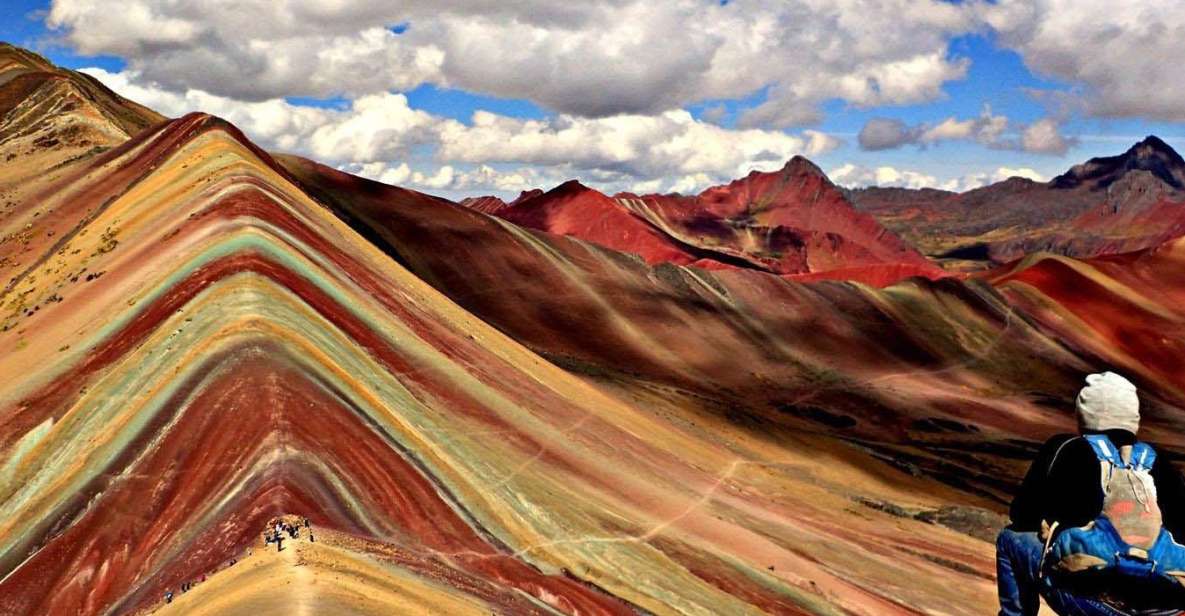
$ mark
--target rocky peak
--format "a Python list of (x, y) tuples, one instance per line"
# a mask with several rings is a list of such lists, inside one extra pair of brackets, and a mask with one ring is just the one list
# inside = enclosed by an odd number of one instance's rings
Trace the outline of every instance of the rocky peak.
[(592, 191), (592, 189), (584, 185), (578, 180), (573, 179), (564, 182), (554, 188), (549, 192), (557, 194), (577, 194)]
[(826, 174), (814, 163), (808, 159), (800, 155), (795, 155), (786, 163), (782, 169), (782, 174), (797, 176), (816, 176), (826, 178)]
[(508, 204), (508, 206), (513, 207), (519, 204), (539, 196), (545, 194), (543, 190), (536, 188), (527, 190), (523, 190), (520, 195)]
[(1143, 140), (1135, 144), (1124, 153), (1116, 156), (1093, 158), (1072, 168), (1056, 178), (1051, 183), (1054, 188), (1074, 188), (1085, 185), (1094, 190), (1106, 188), (1120, 179), (1128, 172), (1138, 170), (1146, 171), (1174, 189), (1185, 189), (1185, 160), (1170, 146), (1158, 137), (1150, 135)]

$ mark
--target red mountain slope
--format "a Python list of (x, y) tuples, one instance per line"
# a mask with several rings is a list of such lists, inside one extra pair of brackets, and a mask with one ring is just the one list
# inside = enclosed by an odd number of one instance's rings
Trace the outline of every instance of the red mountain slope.
[(480, 197), (471, 197), (463, 199), (460, 204), (467, 208), (487, 214), (495, 214), (507, 207), (507, 204), (499, 198), (492, 196), (482, 196)]
[(730, 184), (707, 189), (698, 196), (619, 194), (612, 198), (572, 181), (545, 193), (526, 193), (507, 206), (490, 208), (485, 201), (471, 201), (463, 204), (495, 215), (525, 227), (571, 236), (616, 250), (637, 254), (650, 264), (666, 262), (716, 269), (751, 269), (796, 277), (853, 279), (882, 286), (912, 276), (941, 277), (942, 271), (866, 214), (857, 212), (818, 168), (804, 158), (796, 157), (777, 173), (755, 172)]

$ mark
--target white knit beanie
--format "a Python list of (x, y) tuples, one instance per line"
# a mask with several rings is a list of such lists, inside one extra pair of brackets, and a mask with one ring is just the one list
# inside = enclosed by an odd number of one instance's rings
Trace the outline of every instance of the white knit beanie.
[(1125, 430), (1135, 434), (1139, 427), (1139, 403), (1136, 386), (1121, 375), (1111, 372), (1103, 372), (1086, 376), (1086, 386), (1079, 393), (1076, 403), (1080, 427), (1085, 430), (1100, 431), (1115, 429)]

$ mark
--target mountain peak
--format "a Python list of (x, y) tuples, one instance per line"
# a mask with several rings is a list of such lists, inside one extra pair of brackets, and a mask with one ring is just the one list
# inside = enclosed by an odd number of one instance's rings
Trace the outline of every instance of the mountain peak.
[(825, 177), (825, 173), (814, 163), (802, 155), (795, 155), (786, 163), (782, 169), (783, 173), (794, 175), (813, 175)]
[(1146, 136), (1143, 140), (1137, 143), (1132, 147), (1145, 146), (1153, 146), (1162, 149), (1173, 150), (1169, 145), (1157, 136), (1152, 134)]
[(1124, 155), (1131, 158), (1144, 159), (1158, 158), (1167, 160), (1177, 167), (1185, 167), (1185, 161), (1178, 152), (1165, 142), (1155, 135), (1149, 135), (1144, 139), (1131, 147)]
[(578, 195), (586, 193), (600, 193), (594, 189), (583, 184), (578, 180), (572, 179), (564, 182), (550, 190), (547, 194), (562, 195)]
[(1087, 184), (1092, 189), (1103, 189), (1117, 181), (1130, 171), (1141, 170), (1149, 172), (1161, 181), (1178, 190), (1185, 189), (1185, 159), (1164, 141), (1154, 135), (1149, 135), (1122, 154), (1114, 156), (1093, 158), (1072, 168), (1052, 181), (1053, 188), (1073, 188)]
[(519, 196), (507, 204), (509, 207), (513, 207), (519, 204), (544, 194), (546, 193), (538, 188), (531, 188), (533, 189), (524, 190), (520, 192)]
[(38, 54), (13, 45), (9, 43), (0, 41), (0, 72), (8, 70), (16, 66), (28, 70), (56, 72), (59, 71), (53, 64)]

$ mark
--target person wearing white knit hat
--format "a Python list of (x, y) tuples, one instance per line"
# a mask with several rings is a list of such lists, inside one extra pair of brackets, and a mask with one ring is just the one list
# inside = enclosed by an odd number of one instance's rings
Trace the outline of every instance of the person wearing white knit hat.
[[(1162, 570), (1148, 576), (1171, 580), (1153, 592), (1132, 582), (1126, 556), (1110, 550), (1102, 561), (1083, 554), (1098, 545), (1116, 546), (1110, 542), (1127, 518), (1112, 524), (1111, 516), (1122, 510), (1129, 518), (1156, 526), (1154, 534), (1162, 532), (1185, 541), (1185, 481), (1166, 457), (1156, 457), (1154, 448), (1137, 440), (1140, 424), (1140, 400), (1136, 385), (1116, 372), (1108, 371), (1088, 375), (1074, 402), (1080, 434), (1059, 434), (1045, 442), (1025, 477), (1010, 509), (1010, 524), (997, 537), (997, 578), (1000, 602), (999, 616), (1037, 616), (1042, 597), (1056, 613), (1112, 616), (1185, 613), (1185, 586), (1179, 586)], [(1063, 566), (1068, 562), (1091, 563), (1090, 573), (1104, 572), (1088, 589), (1066, 589), (1074, 578)], [(1164, 564), (1185, 563), (1185, 548), (1162, 557)], [(1118, 502), (1123, 507), (1115, 507), (1120, 495), (1132, 495), (1136, 502)], [(1122, 476), (1123, 483), (1109, 483), (1114, 476)], [(1065, 550), (1084, 550), (1067, 556)], [(1113, 584), (1098, 583), (1100, 579), (1110, 580)], [(1125, 543), (1130, 534), (1119, 539)]]
[(1086, 376), (1087, 385), (1080, 390), (1076, 400), (1076, 406), (1080, 429), (1084, 431), (1105, 432), (1109, 430), (1123, 430), (1134, 434), (1138, 433), (1140, 420), (1139, 403), (1136, 386), (1123, 376), (1109, 371)]

